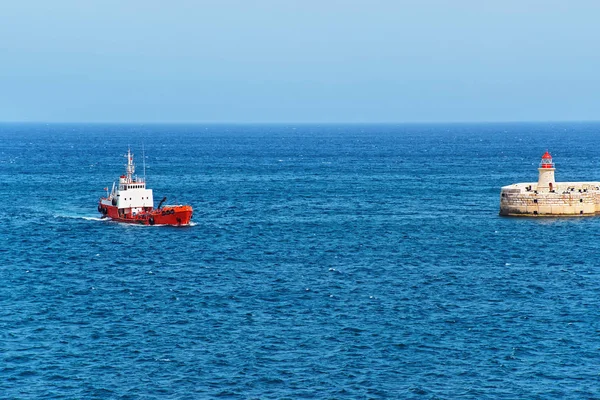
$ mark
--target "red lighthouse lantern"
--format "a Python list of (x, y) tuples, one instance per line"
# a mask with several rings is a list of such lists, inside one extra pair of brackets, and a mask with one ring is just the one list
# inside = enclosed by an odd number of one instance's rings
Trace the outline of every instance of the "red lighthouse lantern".
[(548, 169), (550, 168), (554, 168), (554, 164), (551, 156), (549, 152), (547, 150), (544, 155), (543, 155), (541, 159), (540, 168)]

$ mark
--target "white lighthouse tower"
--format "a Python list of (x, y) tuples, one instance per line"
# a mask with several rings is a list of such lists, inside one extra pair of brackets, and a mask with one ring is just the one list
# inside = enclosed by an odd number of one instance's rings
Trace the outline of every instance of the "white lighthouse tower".
[(543, 156), (542, 156), (540, 165), (538, 169), (539, 173), (539, 177), (538, 181), (537, 190), (539, 192), (550, 192), (556, 188), (554, 173), (555, 169), (553, 161), (550, 154), (547, 150)]

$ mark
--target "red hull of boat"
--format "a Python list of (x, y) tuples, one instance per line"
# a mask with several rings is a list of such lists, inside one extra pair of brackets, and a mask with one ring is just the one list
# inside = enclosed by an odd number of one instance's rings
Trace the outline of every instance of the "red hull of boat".
[(98, 208), (99, 211), (103, 216), (119, 222), (143, 225), (163, 225), (182, 226), (189, 225), (193, 212), (192, 207), (188, 205), (178, 206), (167, 206), (160, 209), (154, 209), (135, 214), (120, 214), (116, 206), (107, 205), (100, 202)]

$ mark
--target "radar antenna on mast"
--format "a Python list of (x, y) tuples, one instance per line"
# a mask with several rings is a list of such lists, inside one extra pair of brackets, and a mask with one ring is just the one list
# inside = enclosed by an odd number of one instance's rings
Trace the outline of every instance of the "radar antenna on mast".
[(126, 167), (126, 172), (127, 182), (130, 183), (133, 181), (133, 176), (135, 172), (135, 168), (133, 162), (133, 156), (130, 151), (130, 147), (126, 156), (128, 161)]

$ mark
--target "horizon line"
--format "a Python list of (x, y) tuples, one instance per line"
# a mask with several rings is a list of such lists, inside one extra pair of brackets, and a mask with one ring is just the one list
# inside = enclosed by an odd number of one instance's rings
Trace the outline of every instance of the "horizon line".
[(301, 122), (295, 121), (287, 121), (271, 122), (267, 121), (255, 122), (249, 122), (245, 121), (239, 122), (215, 121), (0, 121), (0, 124), (70, 124), (75, 125), (79, 124), (102, 125), (193, 125), (427, 125), (450, 124), (508, 124), (523, 123), (527, 124), (542, 123), (600, 123), (600, 120), (525, 120), (489, 121), (382, 121), (372, 122), (328, 121), (324, 122), (314, 121)]

